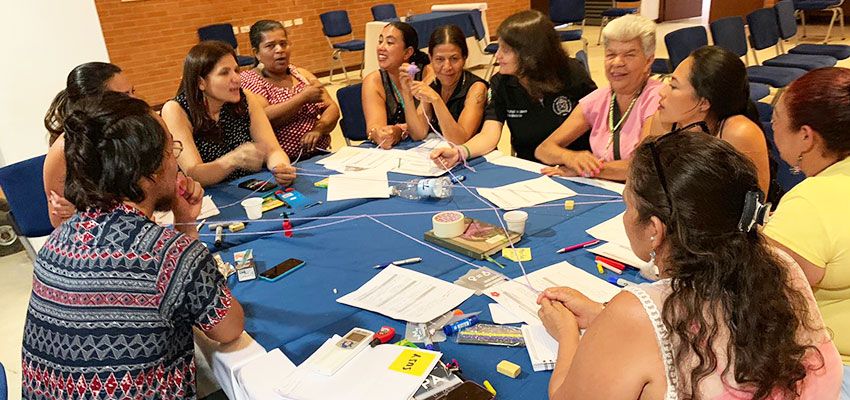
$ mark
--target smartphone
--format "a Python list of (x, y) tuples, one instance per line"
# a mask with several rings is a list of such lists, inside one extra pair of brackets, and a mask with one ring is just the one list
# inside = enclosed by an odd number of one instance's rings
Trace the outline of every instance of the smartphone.
[(291, 258), (260, 274), (260, 278), (269, 281), (275, 281), (291, 273), (305, 264), (305, 262), (301, 260)]
[(439, 400), (491, 400), (495, 398), (495, 395), (494, 395), (483, 387), (472, 381), (464, 381), (463, 383), (450, 391), (443, 397)]
[(278, 186), (274, 183), (256, 179), (249, 179), (238, 184), (238, 187), (249, 190), (253, 191), (266, 192), (273, 189)]

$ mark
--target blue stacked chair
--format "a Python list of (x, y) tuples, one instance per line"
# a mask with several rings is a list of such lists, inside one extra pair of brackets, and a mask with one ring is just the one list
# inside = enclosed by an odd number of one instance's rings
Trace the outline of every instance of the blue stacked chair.
[(840, 21), (842, 36), (842, 40), (846, 39), (844, 25), (843, 9), (842, 7), (844, 0), (793, 0), (795, 11), (801, 18), (803, 29), (803, 37), (806, 37), (806, 28), (805, 15), (806, 11), (817, 11), (832, 12), (832, 15), (827, 33), (822, 44), (827, 44), (833, 27), (836, 20)]
[(397, 14), (394, 4), (389, 3), (387, 4), (381, 4), (371, 7), (371, 12), (375, 21), (383, 21), (396, 18)]
[(700, 26), (694, 26), (677, 30), (667, 34), (664, 39), (668, 50), (669, 59), (671, 70), (675, 70), (681, 62), (687, 58), (692, 52), (704, 46), (708, 46), (708, 37), (704, 27)]
[[(600, 26), (600, 30), (597, 42), (597, 47), (601, 42), (602, 31), (609, 21), (612, 19), (626, 15), (638, 13), (639, 9), (639, 1), (620, 2), (615, 0), (613, 3), (614, 7), (604, 10), (601, 14), (602, 18)], [(625, 7), (621, 7), (622, 3), (630, 3)]]
[[(587, 40), (582, 37), (585, 21), (585, 0), (551, 0), (549, 4), (549, 17), (556, 26), (557, 32), (562, 42), (573, 41), (582, 41), (583, 50), (587, 53)], [(580, 29), (559, 30), (558, 28), (564, 27), (571, 24), (580, 24)]]
[[(785, 40), (789, 40), (793, 38), (797, 43), (797, 27), (794, 6), (790, 0), (783, 0), (774, 5), (780, 37)], [(795, 54), (801, 54), (824, 55), (831, 56), (839, 60), (847, 59), (850, 55), (850, 46), (844, 45), (816, 44), (809, 43), (797, 45), (788, 51), (788, 53)], [(783, 41), (779, 41), (780, 49)]]
[[(333, 83), (334, 71), (334, 61), (338, 62), (343, 72), (347, 84), (350, 83), (344, 63), (341, 56), (343, 52), (360, 51), (365, 51), (365, 41), (357, 39), (354, 37), (347, 11), (343, 10), (324, 12), (319, 15), (322, 26), (323, 32), (332, 51), (329, 76), (329, 80)], [(342, 37), (349, 36), (350, 40), (344, 42), (334, 43), (330, 39), (335, 38)], [(360, 71), (362, 79), (362, 67)]]
[(769, 66), (796, 68), (804, 69), (808, 71), (819, 68), (834, 66), (837, 62), (836, 58), (824, 55), (794, 54), (781, 54), (778, 46), (780, 41), (779, 30), (777, 22), (776, 11), (772, 8), (764, 8), (753, 11), (747, 15), (747, 19), (749, 26), (750, 36), (755, 63), (759, 64), (758, 57), (756, 51), (776, 47), (777, 56), (763, 61), (761, 64)]
[[(218, 24), (202, 27), (198, 29), (198, 33), (200, 41), (218, 41), (226, 43), (238, 51), (238, 43), (233, 31), (233, 26), (228, 23), (224, 24)], [(241, 67), (256, 65), (256, 58), (252, 56), (243, 56), (237, 54), (237, 64)]]
[[(747, 57), (748, 49), (743, 18), (738, 16), (732, 16), (720, 19), (710, 24), (710, 28), (714, 44), (723, 47), (732, 52), (740, 57)], [(775, 88), (782, 89), (795, 80), (806, 73), (805, 69), (757, 65), (747, 67), (747, 73), (749, 81), (768, 85)], [(776, 95), (774, 99), (779, 98)]]
[(488, 69), (485, 75), (484, 79), (487, 80), (491, 78), (495, 68), (496, 60), (495, 55), (499, 47), (498, 42), (492, 42), (486, 46), (483, 52), (486, 54), (491, 55), (491, 58)]
[[(46, 155), (42, 155), (0, 168), (0, 183), (10, 207), (10, 212), (15, 230), (24, 237), (41, 237), (50, 234), (54, 229), (50, 222), (46, 195), (44, 190), (43, 171), (44, 162)], [(22, 241), (30, 257), (34, 259), (35, 255), (31, 246), (26, 241)]]
[(362, 83), (357, 84), (345, 87), (339, 89), (336, 94), (340, 109), (342, 118), (339, 122), (341, 130), (347, 144), (351, 145), (351, 140), (362, 141), (367, 139), (366, 124), (362, 104)]

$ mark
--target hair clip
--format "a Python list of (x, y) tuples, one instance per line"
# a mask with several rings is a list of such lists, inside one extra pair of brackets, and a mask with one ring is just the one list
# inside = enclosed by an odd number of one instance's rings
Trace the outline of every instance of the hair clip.
[(767, 221), (769, 217), (769, 211), (772, 207), (771, 202), (761, 203), (764, 197), (763, 192), (750, 190), (746, 195), (742, 215), (737, 227), (740, 232), (750, 232), (757, 225), (764, 225)]

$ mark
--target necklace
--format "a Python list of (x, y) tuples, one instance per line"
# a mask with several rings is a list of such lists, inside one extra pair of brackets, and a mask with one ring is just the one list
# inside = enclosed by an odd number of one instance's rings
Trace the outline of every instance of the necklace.
[(612, 93), (612, 97), (609, 109), (608, 118), (609, 136), (606, 148), (606, 152), (611, 146), (613, 142), (615, 132), (619, 131), (622, 125), (627, 119), (637, 100), (641, 94), (645, 85), (645, 83), (631, 101), (629, 106), (623, 114), (618, 122), (614, 125), (614, 109), (616, 102), (616, 93)]

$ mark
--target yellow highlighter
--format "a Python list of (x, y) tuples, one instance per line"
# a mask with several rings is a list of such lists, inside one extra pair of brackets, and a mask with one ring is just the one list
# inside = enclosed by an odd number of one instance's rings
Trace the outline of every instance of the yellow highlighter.
[(485, 380), (483, 383), (484, 387), (489, 391), (495, 396), (497, 393), (493, 386), (488, 382), (490, 381)]

